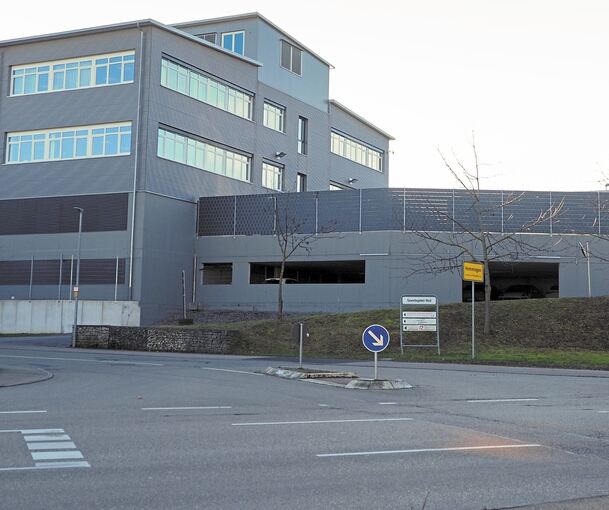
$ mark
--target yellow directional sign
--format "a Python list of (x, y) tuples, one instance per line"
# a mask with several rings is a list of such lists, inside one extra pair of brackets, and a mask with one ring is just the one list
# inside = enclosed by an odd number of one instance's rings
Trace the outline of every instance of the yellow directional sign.
[(463, 261), (463, 281), (484, 282), (484, 264), (479, 262), (467, 261)]

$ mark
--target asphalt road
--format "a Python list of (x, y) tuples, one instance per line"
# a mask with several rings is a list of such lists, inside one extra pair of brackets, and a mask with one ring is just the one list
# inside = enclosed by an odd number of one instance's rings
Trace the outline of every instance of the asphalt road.
[[(46, 382), (0, 389), (0, 509), (239, 509), (310, 508), (490, 509), (564, 501), (560, 508), (609, 508), (609, 499), (574, 501), (609, 494), (609, 372), (419, 364), (381, 362), (380, 377), (404, 379), (416, 387), (412, 390), (386, 391), (357, 391), (276, 378), (256, 373), (268, 366), (292, 366), (295, 361), (252, 357), (118, 352), (69, 349), (66, 337), (19, 339), (0, 337), (0, 366), (43, 368), (55, 376)], [(372, 363), (331, 361), (316, 366), (353, 370), (365, 377), (372, 377)]]

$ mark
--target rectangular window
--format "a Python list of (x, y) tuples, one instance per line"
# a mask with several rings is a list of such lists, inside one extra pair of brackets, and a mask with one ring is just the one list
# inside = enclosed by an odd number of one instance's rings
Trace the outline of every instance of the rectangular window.
[(201, 272), (201, 283), (204, 285), (227, 285), (232, 284), (233, 267), (232, 263), (204, 263)]
[(90, 158), (96, 157), (130, 155), (131, 142), (131, 122), (63, 128), (24, 132), (13, 132), (7, 134), (8, 148), (6, 158), (6, 164)]
[[(326, 260), (317, 262), (297, 261), (286, 261), (284, 271), (284, 284), (364, 284), (366, 280), (366, 260), (342, 260), (338, 261)], [(279, 284), (280, 262), (250, 262), (250, 284)]]
[(227, 50), (244, 56), (244, 45), (245, 35), (244, 31), (237, 31), (235, 32), (230, 32), (222, 33), (222, 47)]
[(308, 120), (303, 117), (298, 117), (298, 145), (297, 149), (299, 154), (307, 155), (308, 134), (307, 132), (308, 130)]
[(285, 116), (285, 108), (280, 106), (269, 103), (265, 101), (264, 103), (263, 120), (263, 124), (264, 126), (275, 130), (280, 132), (284, 132)]
[(302, 50), (292, 45), (286, 41), (282, 40), (281, 43), (281, 66), (286, 69), (298, 75), (302, 75)]
[(283, 177), (283, 168), (278, 166), (263, 162), (262, 173), (262, 185), (263, 187), (277, 191), (282, 191)]
[(218, 174), (250, 183), (250, 169), (251, 157), (240, 153), (234, 152), (218, 146), (163, 129), (159, 128), (157, 153), (159, 157)]
[(85, 57), (66, 60), (45, 62), (11, 67), (11, 96), (42, 93), (127, 83), (132, 83), (134, 79), (135, 51)]
[(170, 60), (163, 58), (161, 68), (161, 85), (205, 103), (246, 119), (252, 120), (253, 105), (253, 96), (191, 69), (180, 65)]
[(215, 44), (216, 44), (217, 38), (217, 34), (215, 33), (204, 33), (206, 34), (202, 34), (198, 35), (198, 37), (210, 43)]
[(355, 140), (332, 131), (331, 136), (331, 152), (355, 162), (368, 167), (377, 171), (382, 172), (382, 163), (383, 155), (382, 151), (373, 148), (365, 145)]
[(301, 173), (297, 173), (296, 191), (299, 192), (305, 192), (307, 189), (307, 177), (306, 175)]

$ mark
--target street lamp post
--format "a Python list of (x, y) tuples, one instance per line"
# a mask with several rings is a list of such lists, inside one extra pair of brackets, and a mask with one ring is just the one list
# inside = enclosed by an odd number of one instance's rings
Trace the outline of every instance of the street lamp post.
[(76, 338), (78, 319), (78, 309), (79, 287), (80, 265), (81, 247), (82, 225), (84, 209), (78, 207), (74, 207), (74, 210), (78, 211), (79, 215), (78, 242), (77, 240), (77, 255), (76, 276), (75, 285), (72, 290), (75, 302), (75, 306), (74, 321), (72, 335), (72, 347), (76, 347)]

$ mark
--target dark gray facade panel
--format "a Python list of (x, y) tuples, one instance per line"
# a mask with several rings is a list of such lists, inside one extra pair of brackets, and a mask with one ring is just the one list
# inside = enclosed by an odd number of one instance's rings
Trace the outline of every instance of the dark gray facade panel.
[(79, 207), (85, 210), (83, 217), (83, 232), (121, 231), (127, 229), (128, 213), (128, 193), (118, 194), (86, 195), (23, 199), (0, 200), (0, 235), (48, 234), (74, 232), (78, 232), (79, 218), (73, 207)]
[[(29, 285), (31, 281), (34, 286), (47, 285), (68, 285), (75, 281), (75, 266), (70, 258), (61, 260), (22, 260), (0, 261), (0, 285)], [(125, 284), (125, 259), (81, 259), (80, 278), (81, 285), (115, 284)]]
[(274, 233), (274, 211), (273, 206), (275, 198), (270, 195), (257, 195), (238, 197), (235, 203), (235, 218), (237, 227), (235, 231), (236, 235), (251, 235), (255, 234), (268, 235)]
[[(607, 194), (603, 192), (577, 193), (526, 192), (510, 191), (483, 191), (478, 198), (463, 190), (443, 190), (386, 188), (325, 192), (313, 192), (318, 199), (317, 209), (306, 208), (301, 205), (299, 195), (310, 196), (311, 192), (282, 194), (282, 200), (293, 203), (294, 214), (298, 214), (300, 223), (317, 223), (320, 232), (325, 231), (346, 232), (384, 230), (396, 230), (426, 232), (454, 232), (533, 233), (604, 234), (608, 220), (604, 206)], [(256, 230), (256, 222), (241, 214), (232, 225), (225, 214), (225, 230), (220, 232), (218, 223), (208, 216), (200, 218), (199, 233), (212, 232), (216, 235), (231, 235), (242, 232), (246, 235), (260, 234), (265, 235), (268, 231)], [(258, 195), (252, 195), (247, 198), (252, 214), (259, 210), (264, 210), (269, 197)], [(200, 207), (204, 210), (209, 199), (201, 196)], [(241, 226), (242, 217), (251, 223), (247, 227)], [(560, 202), (550, 202), (550, 197), (555, 195)], [(236, 197), (237, 204), (246, 197)]]

